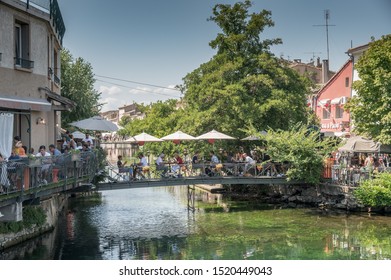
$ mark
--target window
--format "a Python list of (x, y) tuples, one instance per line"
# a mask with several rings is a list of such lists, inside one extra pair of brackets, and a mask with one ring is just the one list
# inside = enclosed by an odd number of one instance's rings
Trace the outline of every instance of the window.
[(335, 114), (335, 118), (343, 118), (343, 115), (344, 111), (342, 107), (337, 105), (335, 108), (336, 108)]
[(349, 87), (349, 77), (346, 77), (345, 80), (345, 87)]
[(14, 33), (15, 39), (15, 66), (16, 66), (29, 69), (33, 68), (33, 62), (28, 59), (30, 59), (29, 40), (29, 26), (28, 24), (17, 21), (15, 24), (15, 35)]
[(330, 110), (326, 108), (323, 108), (323, 119), (330, 119)]

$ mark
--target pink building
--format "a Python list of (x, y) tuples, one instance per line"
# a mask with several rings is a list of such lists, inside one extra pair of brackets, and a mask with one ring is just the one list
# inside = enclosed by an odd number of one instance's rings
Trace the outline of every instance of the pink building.
[(345, 110), (344, 106), (349, 98), (351, 97), (351, 92), (353, 69), (353, 64), (351, 60), (348, 60), (342, 67), (321, 89), (318, 93), (317, 99), (316, 114), (319, 118), (321, 122), (321, 132), (325, 133), (326, 136), (340, 136), (350, 131), (350, 113)]

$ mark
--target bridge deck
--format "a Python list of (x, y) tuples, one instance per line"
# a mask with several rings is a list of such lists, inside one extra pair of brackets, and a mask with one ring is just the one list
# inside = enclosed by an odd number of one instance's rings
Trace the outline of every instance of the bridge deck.
[(252, 184), (257, 185), (274, 185), (293, 184), (297, 184), (300, 182), (292, 181), (287, 182), (286, 178), (280, 177), (265, 176), (249, 177), (238, 177), (234, 176), (230, 177), (229, 176), (221, 177), (203, 177), (198, 176), (194, 177), (169, 178), (155, 179), (150, 179), (134, 181), (109, 182), (105, 183), (99, 183), (96, 187), (97, 190), (112, 190), (116, 189), (139, 188), (153, 187), (170, 186), (206, 184), (211, 185), (217, 184), (230, 185), (236, 184), (239, 185), (248, 185)]

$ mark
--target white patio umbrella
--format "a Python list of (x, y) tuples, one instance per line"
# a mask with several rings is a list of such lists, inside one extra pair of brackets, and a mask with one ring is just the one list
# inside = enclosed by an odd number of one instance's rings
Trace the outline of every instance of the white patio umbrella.
[(217, 131), (215, 130), (211, 130), (213, 131), (208, 132), (197, 137), (196, 138), (196, 139), (201, 140), (208, 140), (209, 142), (209, 143), (213, 144), (215, 140), (235, 140), (235, 138), (233, 137)]
[(160, 139), (147, 133), (144, 132), (135, 136), (132, 137), (137, 141), (140, 146), (144, 145), (145, 142), (160, 142), (164, 141)]
[(88, 130), (101, 131), (117, 131), (119, 127), (115, 124), (99, 116), (95, 116), (90, 118), (70, 123), (73, 126), (79, 127), (79, 128)]
[[(86, 135), (83, 133), (79, 131), (76, 131), (72, 133), (73, 137), (76, 139), (85, 139)], [(96, 137), (90, 136), (89, 137), (94, 140), (95, 138)]]
[(176, 144), (178, 144), (181, 142), (179, 141), (190, 140), (196, 140), (196, 138), (195, 137), (185, 133), (179, 130), (179, 131), (173, 133), (169, 135), (162, 137), (161, 139), (165, 141), (172, 141)]

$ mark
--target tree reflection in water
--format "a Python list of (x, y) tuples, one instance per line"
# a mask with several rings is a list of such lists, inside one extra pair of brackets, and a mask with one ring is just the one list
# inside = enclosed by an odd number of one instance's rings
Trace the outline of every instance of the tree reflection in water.
[(144, 260), (167, 259), (175, 260), (252, 259), (371, 259), (391, 259), (391, 217), (378, 215), (335, 213), (322, 212), (316, 209), (295, 209), (287, 208), (282, 205), (266, 205), (255, 202), (235, 201), (201, 192), (197, 193), (197, 210), (194, 214), (187, 211), (186, 188), (176, 187), (140, 189), (104, 192), (100, 201), (96, 202), (75, 201), (70, 204), (59, 223), (58, 230), (48, 237), (42, 237), (36, 240), (36, 246), (26, 246), (25, 253), (18, 253), (18, 248), (1, 253), (0, 259), (33, 259), (129, 259)]

